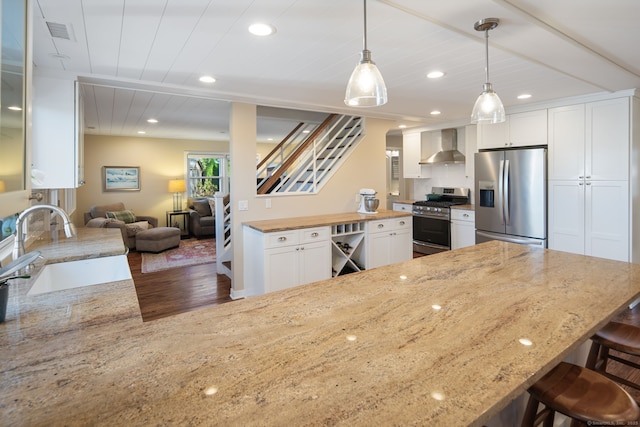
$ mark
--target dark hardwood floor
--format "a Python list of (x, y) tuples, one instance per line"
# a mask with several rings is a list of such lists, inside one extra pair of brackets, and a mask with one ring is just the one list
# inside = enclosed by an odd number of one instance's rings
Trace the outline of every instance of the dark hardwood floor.
[(128, 255), (128, 260), (133, 280), (135, 285), (143, 321), (148, 321), (233, 301), (230, 297), (231, 281), (226, 275), (217, 274), (215, 263), (183, 267), (143, 274), (141, 272), (142, 254), (132, 250)]
[[(225, 275), (217, 274), (215, 264), (207, 264), (178, 268), (151, 273), (141, 274), (141, 253), (133, 251), (127, 255), (141, 310), (143, 321), (148, 321), (233, 301), (230, 297), (231, 280)], [(612, 361), (609, 370), (630, 380), (640, 384), (640, 371)], [(640, 304), (633, 309), (628, 309), (622, 312), (615, 320), (635, 325), (640, 327)], [(640, 402), (640, 391), (630, 388), (624, 387), (636, 400)], [(640, 358), (622, 355), (638, 362)], [(423, 254), (414, 253), (415, 259)]]

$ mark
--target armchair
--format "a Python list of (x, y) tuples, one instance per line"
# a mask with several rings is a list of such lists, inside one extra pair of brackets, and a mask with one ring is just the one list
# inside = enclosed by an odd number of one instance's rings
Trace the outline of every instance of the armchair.
[(210, 202), (215, 199), (201, 198), (189, 198), (188, 203), (190, 227), (191, 234), (198, 238), (205, 237), (215, 237), (215, 210)]
[(84, 218), (85, 226), (97, 228), (117, 228), (121, 230), (124, 244), (130, 249), (135, 249), (135, 237), (137, 232), (158, 226), (158, 220), (156, 217), (135, 215), (132, 211), (125, 209), (124, 203), (120, 202), (106, 205), (96, 205), (91, 207), (89, 212), (84, 212)]

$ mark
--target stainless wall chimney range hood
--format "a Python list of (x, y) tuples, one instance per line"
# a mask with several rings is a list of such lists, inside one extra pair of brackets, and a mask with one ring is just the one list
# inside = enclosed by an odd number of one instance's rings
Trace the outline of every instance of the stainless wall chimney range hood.
[(465, 162), (465, 156), (457, 148), (457, 131), (454, 127), (450, 129), (441, 129), (441, 150), (426, 159), (423, 159), (418, 163), (423, 164), (440, 164), (463, 163)]

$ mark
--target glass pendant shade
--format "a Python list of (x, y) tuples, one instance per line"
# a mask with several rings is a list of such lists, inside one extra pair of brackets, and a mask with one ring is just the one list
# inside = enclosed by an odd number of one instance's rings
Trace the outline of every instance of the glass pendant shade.
[(345, 104), (349, 106), (362, 107), (373, 107), (386, 104), (387, 100), (387, 90), (382, 76), (375, 64), (370, 60), (370, 52), (366, 50), (362, 52), (362, 59), (353, 72), (348, 83), (345, 95)]
[(505, 112), (503, 104), (497, 94), (493, 91), (490, 83), (485, 83), (483, 92), (481, 94), (477, 99), (474, 105), (471, 116), (471, 123), (486, 124), (493, 124), (500, 123), (505, 121)]
[(498, 95), (494, 92), (491, 84), (489, 81), (489, 64), (488, 41), (488, 31), (498, 27), (499, 19), (495, 18), (486, 18), (477, 22), (473, 25), (476, 31), (484, 31), (485, 35), (486, 75), (486, 82), (483, 86), (483, 91), (476, 101), (471, 114), (471, 123), (484, 124), (494, 124), (504, 122), (506, 118), (503, 104)]

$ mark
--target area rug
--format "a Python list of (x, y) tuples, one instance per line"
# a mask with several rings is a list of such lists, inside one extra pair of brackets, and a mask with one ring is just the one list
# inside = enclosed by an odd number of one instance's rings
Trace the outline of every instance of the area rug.
[(142, 262), (141, 273), (149, 273), (174, 268), (208, 263), (212, 263), (216, 261), (216, 252), (215, 239), (200, 240), (196, 239), (189, 239), (185, 240), (181, 240), (179, 248), (169, 249), (157, 254), (142, 252)]

